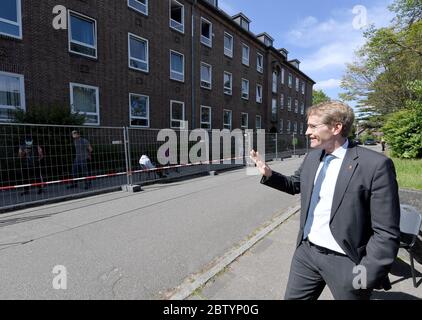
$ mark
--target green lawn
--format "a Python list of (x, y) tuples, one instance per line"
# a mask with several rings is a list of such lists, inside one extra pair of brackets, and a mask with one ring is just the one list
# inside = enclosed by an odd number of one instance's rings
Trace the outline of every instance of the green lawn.
[(392, 158), (396, 170), (398, 183), (400, 188), (413, 189), (422, 190), (422, 159), (414, 160), (409, 160), (394, 158)]

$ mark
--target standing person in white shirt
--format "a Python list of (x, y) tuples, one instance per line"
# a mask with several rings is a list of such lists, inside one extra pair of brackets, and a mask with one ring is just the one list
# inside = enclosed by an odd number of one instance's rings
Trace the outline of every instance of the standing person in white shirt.
[(350, 107), (340, 102), (331, 101), (312, 106), (307, 110), (308, 124), (306, 133), (310, 138), (312, 151), (308, 153), (298, 171), (293, 175), (288, 177), (274, 171), (263, 161), (258, 153), (252, 150), (250, 156), (263, 176), (260, 183), (291, 194), (301, 193), (301, 207), (300, 228), (285, 295), (285, 299), (317, 299), (327, 284), (335, 299), (368, 300), (374, 288), (390, 289), (388, 274), (397, 254), (400, 234), (399, 226), (400, 212), (398, 190), (394, 166), (390, 159), (379, 153), (351, 144), (347, 138), (354, 121), (354, 113)]

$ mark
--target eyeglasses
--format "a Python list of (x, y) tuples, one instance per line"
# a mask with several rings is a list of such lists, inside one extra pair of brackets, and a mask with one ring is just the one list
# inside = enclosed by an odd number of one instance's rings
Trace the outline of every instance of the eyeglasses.
[(309, 124), (308, 123), (307, 128), (313, 131), (319, 127), (324, 125), (326, 124), (319, 124), (315, 125), (311, 124)]

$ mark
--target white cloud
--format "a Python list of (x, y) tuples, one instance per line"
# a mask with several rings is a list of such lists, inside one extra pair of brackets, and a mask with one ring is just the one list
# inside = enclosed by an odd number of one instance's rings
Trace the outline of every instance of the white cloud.
[[(336, 9), (332, 11), (330, 17), (323, 21), (320, 21), (312, 16), (306, 17), (295, 26), (294, 28), (283, 35), (284, 42), (289, 46), (303, 49), (301, 69), (306, 73), (323, 72), (330, 70), (344, 70), (345, 64), (353, 61), (354, 53), (358, 48), (364, 44), (363, 30), (356, 28), (356, 10), (353, 14), (353, 8), (346, 9)], [(374, 23), (376, 27), (380, 27), (388, 25), (393, 16), (386, 6), (380, 7), (364, 8), (366, 15), (364, 20), (359, 20), (366, 22), (366, 27)]]
[(330, 80), (318, 81), (314, 87), (318, 90), (323, 89), (323, 90), (335, 88), (339, 88), (340, 86), (341, 80), (339, 79), (328, 79)]

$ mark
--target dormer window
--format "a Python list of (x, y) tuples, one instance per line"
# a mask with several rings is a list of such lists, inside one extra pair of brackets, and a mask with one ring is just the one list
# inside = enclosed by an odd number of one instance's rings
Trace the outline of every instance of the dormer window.
[(258, 39), (265, 44), (265, 46), (269, 47), (273, 46), (273, 43), (274, 39), (266, 33), (265, 32), (258, 35), (257, 36)]
[(249, 31), (249, 25), (251, 21), (244, 15), (244, 14), (240, 13), (236, 15), (231, 18), (244, 29), (244, 30)]

